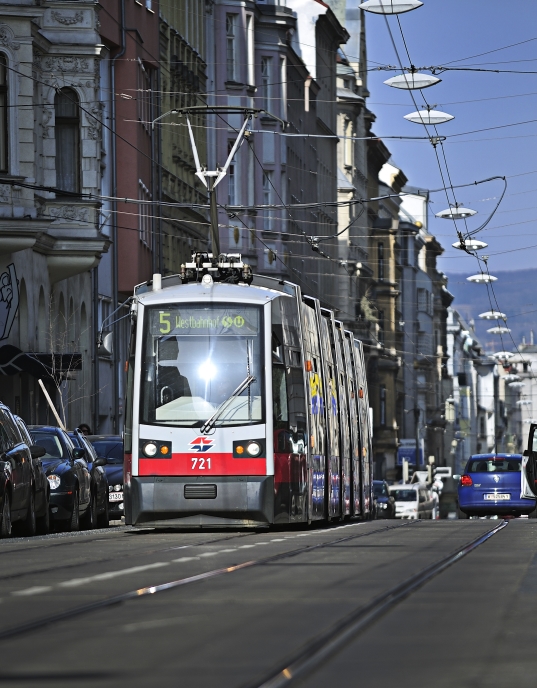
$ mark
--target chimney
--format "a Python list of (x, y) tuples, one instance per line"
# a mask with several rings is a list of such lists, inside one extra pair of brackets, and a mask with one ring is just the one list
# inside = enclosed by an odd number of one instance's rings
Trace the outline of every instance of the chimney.
[(533, 345), (534, 345), (534, 331), (532, 330), (530, 330), (530, 344)]
[(522, 337), (522, 345), (525, 345), (526, 343), (526, 339), (524, 334)]

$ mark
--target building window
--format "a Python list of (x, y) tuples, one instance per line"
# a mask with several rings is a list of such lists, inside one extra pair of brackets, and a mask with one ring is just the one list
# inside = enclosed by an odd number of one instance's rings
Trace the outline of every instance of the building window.
[(5, 55), (0, 55), (0, 172), (8, 172), (8, 84), (7, 61)]
[(246, 30), (247, 52), (247, 84), (251, 86), (255, 85), (255, 74), (254, 70), (255, 68), (254, 45), (254, 24), (253, 15), (247, 13), (246, 18)]
[[(268, 206), (272, 204), (273, 200), (272, 171), (263, 171), (263, 178), (262, 186), (263, 190), (263, 205)], [(272, 211), (267, 208), (263, 208), (263, 219), (264, 217), (263, 226), (264, 230), (268, 231), (272, 231)]]
[(282, 119), (287, 120), (287, 76), (286, 57), (280, 57), (280, 115)]
[(151, 247), (151, 236), (152, 214), (151, 210), (152, 206), (146, 202), (151, 200), (151, 195), (148, 189), (140, 179), (139, 182), (139, 200), (145, 202), (139, 204), (139, 233), (140, 239), (147, 247)]
[(152, 101), (151, 78), (150, 71), (146, 69), (141, 60), (139, 60), (138, 73), (138, 91), (137, 95), (138, 117), (139, 121), (141, 121), (146, 131), (150, 133), (152, 120)]
[(272, 58), (268, 57), (261, 57), (261, 73), (262, 81), (261, 85), (262, 89), (261, 91), (262, 99), (262, 108), (270, 113), (271, 107), (271, 76)]
[(378, 247), (378, 277), (379, 281), (385, 280), (384, 252), (384, 244), (379, 242)]
[(75, 91), (66, 87), (55, 95), (55, 129), (56, 151), (56, 185), (60, 190), (77, 193), (80, 189), (80, 123), (79, 100)]
[(381, 385), (380, 388), (380, 425), (385, 427), (386, 423), (386, 389), (385, 385)]
[(236, 20), (236, 15), (230, 14), (226, 14), (226, 54), (227, 76), (227, 81), (235, 81), (236, 77), (235, 72), (235, 64), (236, 46), (235, 42)]

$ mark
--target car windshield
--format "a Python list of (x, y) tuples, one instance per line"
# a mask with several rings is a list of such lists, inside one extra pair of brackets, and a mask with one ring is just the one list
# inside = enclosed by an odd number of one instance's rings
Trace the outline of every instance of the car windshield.
[(385, 483), (374, 483), (373, 486), (374, 496), (377, 497), (384, 496), (388, 496), (386, 488), (384, 484)]
[(417, 501), (417, 491), (412, 489), (398, 489), (392, 491), (396, 501), (409, 502), (413, 502)]
[[(215, 425), (244, 425), (263, 422), (262, 388), (263, 380), (261, 310), (256, 307), (211, 304), (207, 307), (183, 306), (147, 309), (142, 357), (141, 409), (141, 423), (201, 427), (226, 400), (230, 400), (215, 421)], [(254, 378), (236, 397), (230, 399), (233, 393), (250, 375)]]
[(123, 446), (123, 442), (113, 441), (96, 441), (92, 443), (98, 456), (107, 458), (109, 464), (123, 464), (124, 459)]
[(469, 473), (480, 473), (521, 472), (521, 458), (510, 458), (508, 459), (470, 459), (467, 465), (466, 472)]
[(57, 435), (37, 432), (32, 432), (32, 436), (35, 444), (44, 448), (46, 453), (42, 458), (43, 460), (52, 459), (60, 459), (64, 457), (64, 453), (62, 445)]

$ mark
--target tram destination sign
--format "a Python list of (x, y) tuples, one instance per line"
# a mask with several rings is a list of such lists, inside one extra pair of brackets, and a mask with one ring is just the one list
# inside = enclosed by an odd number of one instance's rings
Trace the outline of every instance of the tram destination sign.
[(243, 336), (257, 336), (259, 329), (259, 310), (254, 307), (238, 307), (234, 308), (213, 306), (209, 308), (179, 308), (155, 309), (150, 312), (150, 330), (152, 335), (157, 336), (169, 335), (188, 336), (201, 336), (205, 335), (220, 336), (238, 335)]

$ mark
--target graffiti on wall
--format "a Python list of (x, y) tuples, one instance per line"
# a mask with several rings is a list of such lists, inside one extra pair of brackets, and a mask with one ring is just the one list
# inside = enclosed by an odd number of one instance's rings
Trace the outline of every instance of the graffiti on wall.
[(19, 306), (19, 290), (14, 263), (7, 266), (6, 271), (0, 274), (0, 341), (8, 338)]

